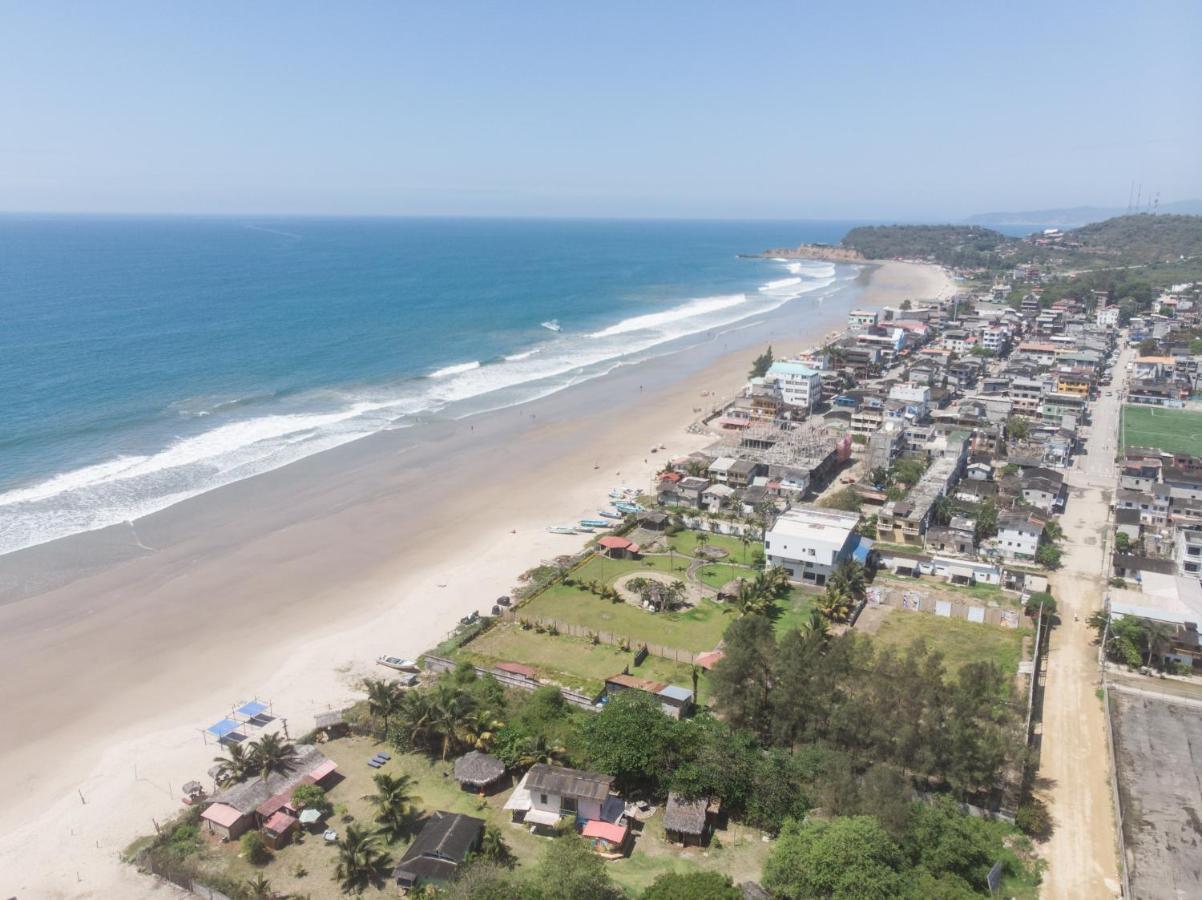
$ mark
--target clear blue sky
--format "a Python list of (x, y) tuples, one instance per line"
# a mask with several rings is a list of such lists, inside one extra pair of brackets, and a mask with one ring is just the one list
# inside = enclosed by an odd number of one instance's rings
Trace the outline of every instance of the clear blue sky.
[(1088, 205), (1125, 206), (1133, 179), (1166, 201), (1202, 197), (1202, 2), (879, 3), (555, 2), (534, 3), (124, 2), (80, 4), (37, 0), (0, 6), (0, 211), (337, 213), (621, 216), (953, 218), (984, 211)]

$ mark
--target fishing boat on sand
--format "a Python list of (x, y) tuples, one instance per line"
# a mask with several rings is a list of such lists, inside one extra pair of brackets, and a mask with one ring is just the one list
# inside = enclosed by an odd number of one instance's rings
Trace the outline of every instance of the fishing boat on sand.
[(591, 528), (605, 528), (610, 527), (610, 523), (603, 519), (583, 519), (579, 521), (581, 526)]
[(577, 528), (570, 526), (551, 526), (547, 529), (550, 533), (571, 535), (577, 533)]
[(598, 511), (600, 516), (610, 519), (621, 519), (622, 515), (619, 511), (613, 508), (606, 508)]

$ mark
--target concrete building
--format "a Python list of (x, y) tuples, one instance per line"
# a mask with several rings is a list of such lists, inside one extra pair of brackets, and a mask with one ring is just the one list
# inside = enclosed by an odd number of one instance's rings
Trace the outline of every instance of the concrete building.
[(860, 517), (858, 513), (802, 505), (780, 515), (765, 536), (765, 552), (770, 565), (783, 567), (792, 580), (822, 586), (838, 564), (849, 558), (865, 562), (872, 545), (871, 541), (863, 538), (854, 531)]
[(822, 399), (822, 379), (819, 371), (801, 363), (789, 361), (777, 361), (772, 364), (764, 378), (765, 382), (775, 384), (782, 401), (786, 406), (810, 412)]
[(849, 312), (848, 319), (848, 325), (850, 331), (857, 332), (867, 327), (878, 325), (880, 318), (880, 312), (876, 310), (855, 309)]

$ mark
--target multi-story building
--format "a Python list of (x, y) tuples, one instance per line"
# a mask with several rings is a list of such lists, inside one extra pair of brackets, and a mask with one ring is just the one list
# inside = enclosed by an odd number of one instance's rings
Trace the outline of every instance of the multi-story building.
[(772, 364), (764, 377), (766, 383), (770, 382), (776, 385), (783, 403), (789, 407), (803, 410), (808, 413), (820, 402), (822, 395), (822, 378), (820, 372), (804, 364), (791, 361), (777, 361)]
[(799, 506), (779, 515), (765, 536), (765, 554), (770, 565), (782, 567), (792, 580), (822, 586), (840, 562), (849, 559), (865, 562), (872, 545), (871, 541), (860, 536), (855, 530), (860, 518), (858, 513), (808, 506)]
[(854, 309), (849, 312), (848, 317), (848, 326), (850, 331), (858, 332), (868, 327), (877, 325), (880, 320), (880, 312), (876, 310)]

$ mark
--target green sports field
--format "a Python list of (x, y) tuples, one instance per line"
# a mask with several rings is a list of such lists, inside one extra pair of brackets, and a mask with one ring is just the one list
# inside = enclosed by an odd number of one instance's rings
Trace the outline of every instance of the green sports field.
[(1131, 447), (1153, 448), (1172, 453), (1187, 453), (1193, 455), (1202, 455), (1202, 412), (1137, 405), (1124, 405), (1123, 412), (1122, 441), (1124, 448)]

